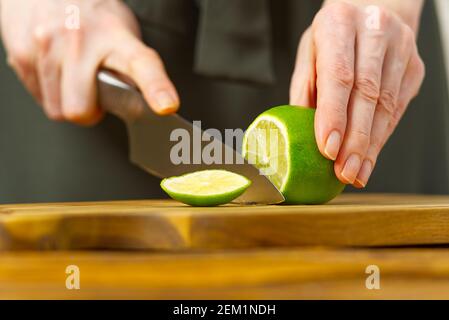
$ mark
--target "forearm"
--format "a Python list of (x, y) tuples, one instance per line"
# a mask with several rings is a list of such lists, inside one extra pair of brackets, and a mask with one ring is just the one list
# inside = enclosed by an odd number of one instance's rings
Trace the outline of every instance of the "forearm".
[(401, 17), (403, 21), (407, 24), (416, 32), (418, 31), (420, 18), (424, 2), (424, 0), (326, 0), (323, 5), (324, 6), (328, 5), (332, 3), (344, 1), (345, 2), (362, 5), (377, 5), (391, 10)]

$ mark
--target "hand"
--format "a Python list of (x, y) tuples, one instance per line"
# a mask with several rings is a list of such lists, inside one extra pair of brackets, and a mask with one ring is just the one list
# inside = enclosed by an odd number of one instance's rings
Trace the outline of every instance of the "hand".
[(312, 25), (304, 34), (299, 45), (295, 70), (293, 74), (290, 92), (290, 103), (295, 105), (316, 106), (315, 130), (317, 143), (320, 151), (324, 156), (335, 161), (334, 169), (337, 176), (343, 183), (350, 184), (360, 188), (365, 187), (375, 165), (379, 153), (397, 125), (411, 100), (417, 95), (423, 80), (425, 72), (424, 65), (418, 53), (414, 30), (393, 11), (379, 7), (369, 7), (342, 2), (336, 2), (322, 8), (315, 18)]
[[(48, 117), (55, 120), (67, 120), (79, 124), (90, 125), (100, 120), (102, 113), (96, 102), (96, 71), (101, 67), (112, 69), (130, 77), (138, 86), (152, 109), (159, 114), (175, 112), (180, 104), (176, 90), (167, 75), (160, 57), (153, 49), (147, 47), (141, 42), (138, 25), (135, 18), (128, 8), (121, 1), (113, 0), (72, 1), (36, 0), (0, 0), (1, 12), (1, 30), (8, 57), (8, 62), (14, 69), (25, 86), (42, 106)], [(68, 20), (75, 17), (68, 17), (67, 7), (79, 8), (79, 28), (68, 25)]]

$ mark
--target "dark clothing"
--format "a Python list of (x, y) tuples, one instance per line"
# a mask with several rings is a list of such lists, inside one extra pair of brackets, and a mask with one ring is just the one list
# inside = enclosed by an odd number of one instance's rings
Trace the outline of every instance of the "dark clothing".
[[(300, 36), (309, 25), (320, 6), (320, 1), (216, 0), (127, 0), (141, 24), (145, 42), (160, 53), (166, 65), (168, 72), (178, 89), (182, 102), (180, 113), (190, 120), (202, 120), (202, 128), (245, 128), (260, 113), (272, 106), (288, 103), (289, 84)], [(128, 162), (126, 128), (118, 119), (108, 115), (99, 126), (88, 129), (65, 123), (56, 123), (48, 121), (4, 63), (5, 59), (3, 51), (0, 58), (0, 129), (0, 202), (72, 201), (151, 198), (164, 197), (157, 180)], [(427, 66), (427, 76), (419, 96), (413, 101), (396, 131), (380, 155), (377, 166), (366, 190), (373, 192), (449, 193), (449, 116), (448, 112), (449, 102), (439, 29), (432, 1), (426, 1), (419, 40), (420, 52)]]

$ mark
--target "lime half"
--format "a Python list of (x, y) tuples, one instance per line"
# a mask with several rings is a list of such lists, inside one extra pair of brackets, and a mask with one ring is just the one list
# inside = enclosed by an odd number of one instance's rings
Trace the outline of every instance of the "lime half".
[(245, 133), (242, 145), (242, 155), (252, 164), (259, 168), (261, 172), (269, 178), (285, 197), (285, 203), (296, 204), (319, 204), (327, 202), (343, 191), (344, 185), (336, 177), (334, 171), (334, 163), (321, 155), (315, 140), (314, 123), (315, 109), (287, 105), (273, 108), (259, 115), (249, 127)]
[(224, 170), (204, 170), (186, 174), (181, 176), (167, 178), (161, 181), (161, 188), (172, 198), (181, 202), (194, 206), (214, 206), (224, 204), (229, 202), (241, 195), (251, 184), (250, 180), (238, 174)]

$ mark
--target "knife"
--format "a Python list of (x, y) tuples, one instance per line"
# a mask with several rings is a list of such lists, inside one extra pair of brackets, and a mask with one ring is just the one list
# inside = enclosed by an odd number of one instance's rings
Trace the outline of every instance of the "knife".
[[(130, 79), (109, 70), (100, 70), (97, 77), (99, 105), (106, 111), (122, 119), (126, 125), (128, 130), (130, 161), (149, 173), (160, 178), (180, 175), (198, 170), (213, 169), (223, 169), (243, 175), (252, 181), (251, 186), (238, 198), (234, 202), (245, 204), (276, 204), (284, 201), (284, 197), (265, 175), (260, 174), (258, 169), (241, 158), (240, 154), (231, 147), (218, 140), (213, 143), (221, 143), (223, 159), (226, 154), (232, 154), (234, 161), (230, 164), (206, 164), (201, 161), (195, 164), (189, 163), (174, 164), (170, 157), (172, 147), (179, 141), (170, 141), (170, 136), (175, 128), (187, 131), (190, 138), (195, 134), (204, 135), (197, 127), (177, 114), (160, 116), (153, 112), (147, 104), (137, 87)], [(190, 150), (194, 142), (190, 141)], [(240, 163), (235, 162), (240, 157)]]

